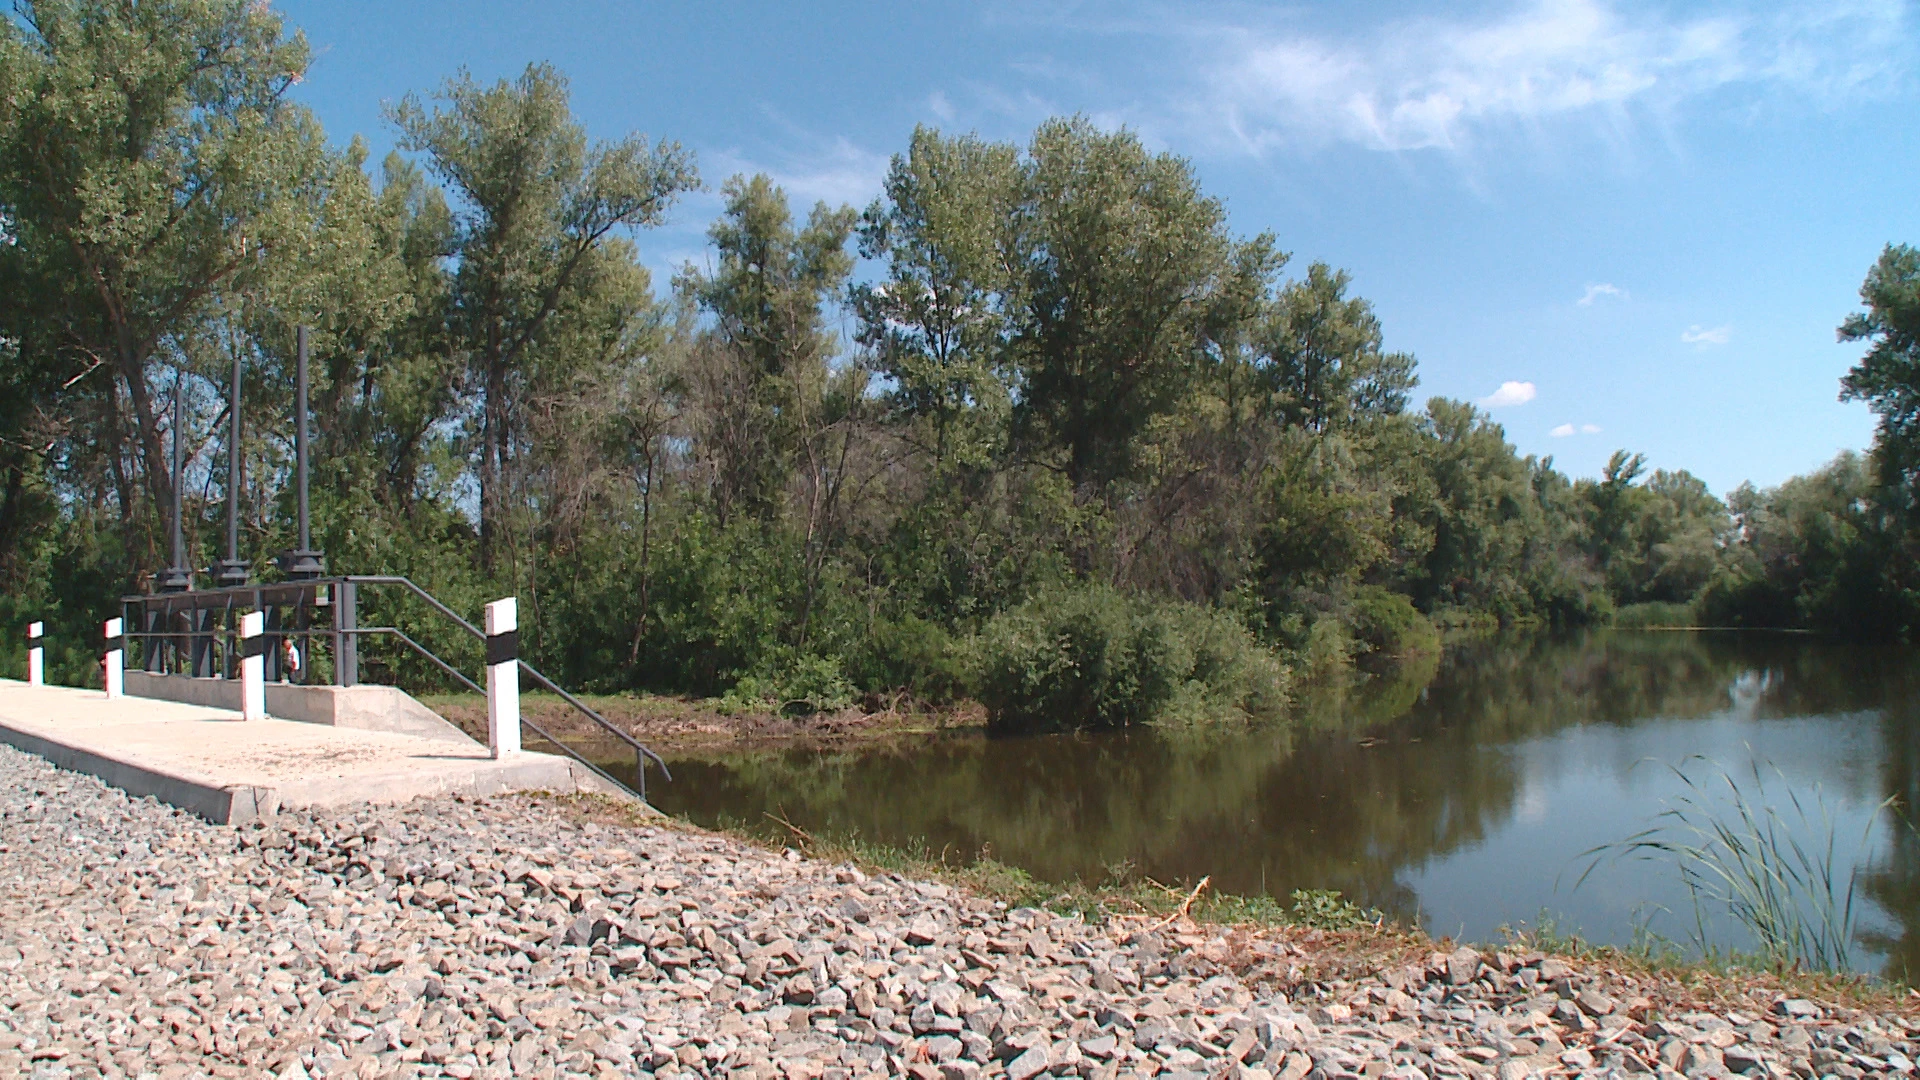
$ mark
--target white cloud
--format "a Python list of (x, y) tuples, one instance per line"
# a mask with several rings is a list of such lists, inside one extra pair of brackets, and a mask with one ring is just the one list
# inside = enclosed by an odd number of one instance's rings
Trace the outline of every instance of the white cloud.
[(1605, 298), (1617, 299), (1624, 301), (1630, 299), (1627, 291), (1609, 283), (1588, 284), (1583, 296), (1576, 302), (1578, 306), (1592, 306), (1598, 299)]
[(1600, 426), (1590, 423), (1584, 423), (1577, 427), (1571, 423), (1563, 423), (1551, 429), (1548, 433), (1552, 438), (1565, 438), (1573, 436), (1577, 433), (1587, 435), (1599, 434), (1602, 430)]
[(1490, 395), (1480, 400), (1480, 404), (1488, 408), (1498, 408), (1522, 405), (1532, 401), (1537, 395), (1536, 385), (1529, 381), (1505, 381)]
[(779, 165), (768, 165), (748, 158), (736, 152), (722, 151), (705, 155), (717, 164), (710, 174), (718, 178), (738, 174), (767, 173), (791, 198), (797, 214), (803, 216), (815, 201), (862, 206), (879, 194), (890, 160), (890, 155), (860, 147), (842, 135), (787, 154)]
[(928, 100), (928, 109), (941, 121), (951, 123), (955, 118), (956, 114), (954, 108), (946, 95), (943, 91), (935, 91)]
[(1581, 424), (1580, 430), (1584, 434), (1597, 434), (1601, 433), (1603, 429), (1599, 426), (1591, 423)]
[(1880, 90), (1905, 77), (1911, 53), (1901, 0), (1856, 0), (1817, 4), (1808, 0), (1770, 11), (1741, 5), (1706, 11), (1609, 0), (1525, 0), (1491, 14), (1407, 17), (1341, 38), (1307, 33), (1273, 19), (1262, 25), (1215, 26), (1194, 32), (1195, 47), (1210, 54), (1210, 80), (1193, 110), (1202, 117), (1221, 117), (1234, 138), (1255, 152), (1277, 143), (1347, 141), (1390, 152), (1427, 148), (1460, 149), (1486, 128), (1529, 128), (1549, 119), (1587, 116), (1613, 136), (1639, 113), (1659, 118), (1679, 104), (1737, 84), (1791, 93), (1799, 98), (1834, 99)]
[(1691, 326), (1680, 335), (1681, 342), (1703, 348), (1728, 344), (1731, 334), (1731, 327), (1725, 325), (1709, 329), (1696, 325)]
[(1549, 430), (1549, 435), (1554, 438), (1563, 438), (1572, 436), (1575, 432), (1575, 427), (1570, 423), (1564, 423)]

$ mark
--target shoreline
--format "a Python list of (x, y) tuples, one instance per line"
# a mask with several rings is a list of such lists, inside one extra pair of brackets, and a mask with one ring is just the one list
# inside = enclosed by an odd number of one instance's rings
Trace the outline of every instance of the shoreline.
[(1738, 1067), (1833, 1074), (1912, 1065), (1916, 1024), (1901, 1010), (1790, 998), (1760, 979), (1738, 988), (1741, 1009), (1689, 995), (1685, 983), (1538, 951), (1479, 951), (1400, 933), (1394, 955), (1366, 951), (1382, 938), (1302, 928), (1230, 926), (1146, 913), (1089, 921), (932, 880), (777, 850), (579, 797), (451, 798), (288, 815), (237, 830), (214, 827), (9, 750), (0, 750), (0, 1024), (0, 1074), (342, 1076), (687, 1075), (824, 1080), (910, 1075), (919, 1080), (1134, 1076), (1274, 1078), (1552, 1075), (1600, 1070), (1722, 1072)]
[[(725, 714), (707, 702), (664, 695), (579, 695), (582, 700), (628, 734), (657, 752), (692, 753), (755, 748), (777, 744), (812, 745), (960, 731), (986, 731), (985, 710), (973, 702), (944, 708), (890, 706), (870, 712), (857, 708), (793, 718), (764, 713)], [(558, 737), (613, 744), (603, 731), (555, 695), (531, 690), (520, 697), (523, 714)], [(484, 696), (469, 694), (420, 695), (417, 700), (469, 734), (484, 742), (487, 722)]]

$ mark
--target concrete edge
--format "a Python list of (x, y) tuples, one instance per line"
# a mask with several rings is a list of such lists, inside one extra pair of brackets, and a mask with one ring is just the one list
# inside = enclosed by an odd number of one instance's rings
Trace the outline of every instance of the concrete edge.
[(63, 770), (90, 775), (136, 798), (148, 796), (221, 826), (245, 824), (276, 813), (281, 803), (276, 789), (251, 786), (222, 786), (212, 780), (164, 773), (147, 767), (67, 745), (0, 723), (0, 741), (42, 758)]

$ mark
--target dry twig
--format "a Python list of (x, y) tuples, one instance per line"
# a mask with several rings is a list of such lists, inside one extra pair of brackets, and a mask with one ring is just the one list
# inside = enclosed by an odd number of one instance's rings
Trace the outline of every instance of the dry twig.
[(1181, 919), (1189, 916), (1190, 908), (1202, 891), (1210, 885), (1210, 875), (1203, 878), (1187, 896), (1176, 911), (1161, 921), (1148, 928), (1148, 932), (1157, 931)]

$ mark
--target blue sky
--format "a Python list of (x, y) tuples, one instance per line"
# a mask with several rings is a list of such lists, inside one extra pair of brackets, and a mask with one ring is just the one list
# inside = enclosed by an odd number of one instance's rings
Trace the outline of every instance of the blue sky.
[(596, 137), (641, 131), (694, 149), (710, 190), (683, 203), (668, 226), (638, 237), (658, 284), (682, 261), (702, 261), (720, 182), (735, 172), (768, 171), (797, 200), (866, 203), (916, 123), (1019, 141), (1048, 115), (1081, 112), (1189, 159), (1243, 234), (1272, 230), (1299, 270), (1319, 259), (1347, 269), (1381, 314), (1389, 346), (1419, 356), (1422, 392), (1482, 402), (1524, 452), (1550, 455), (1572, 475), (1595, 475), (1618, 446), (1646, 453), (1654, 467), (1689, 468), (1722, 494), (1745, 479), (1768, 486), (1870, 442), (1871, 418), (1863, 406), (1836, 402), (1837, 382), (1860, 352), (1833, 336), (1884, 243), (1920, 241), (1920, 8), (1899, 1), (1657, 4), (1617, 0), (1527, 0), (1439, 5), (1168, 3), (879, 4), (285, 0), (275, 5), (308, 34), (316, 56), (299, 94), (340, 142), (359, 132), (382, 154), (392, 145), (381, 103), (433, 87), (462, 65), (484, 79), (516, 75), (530, 61), (551, 61), (571, 77), (575, 111)]

